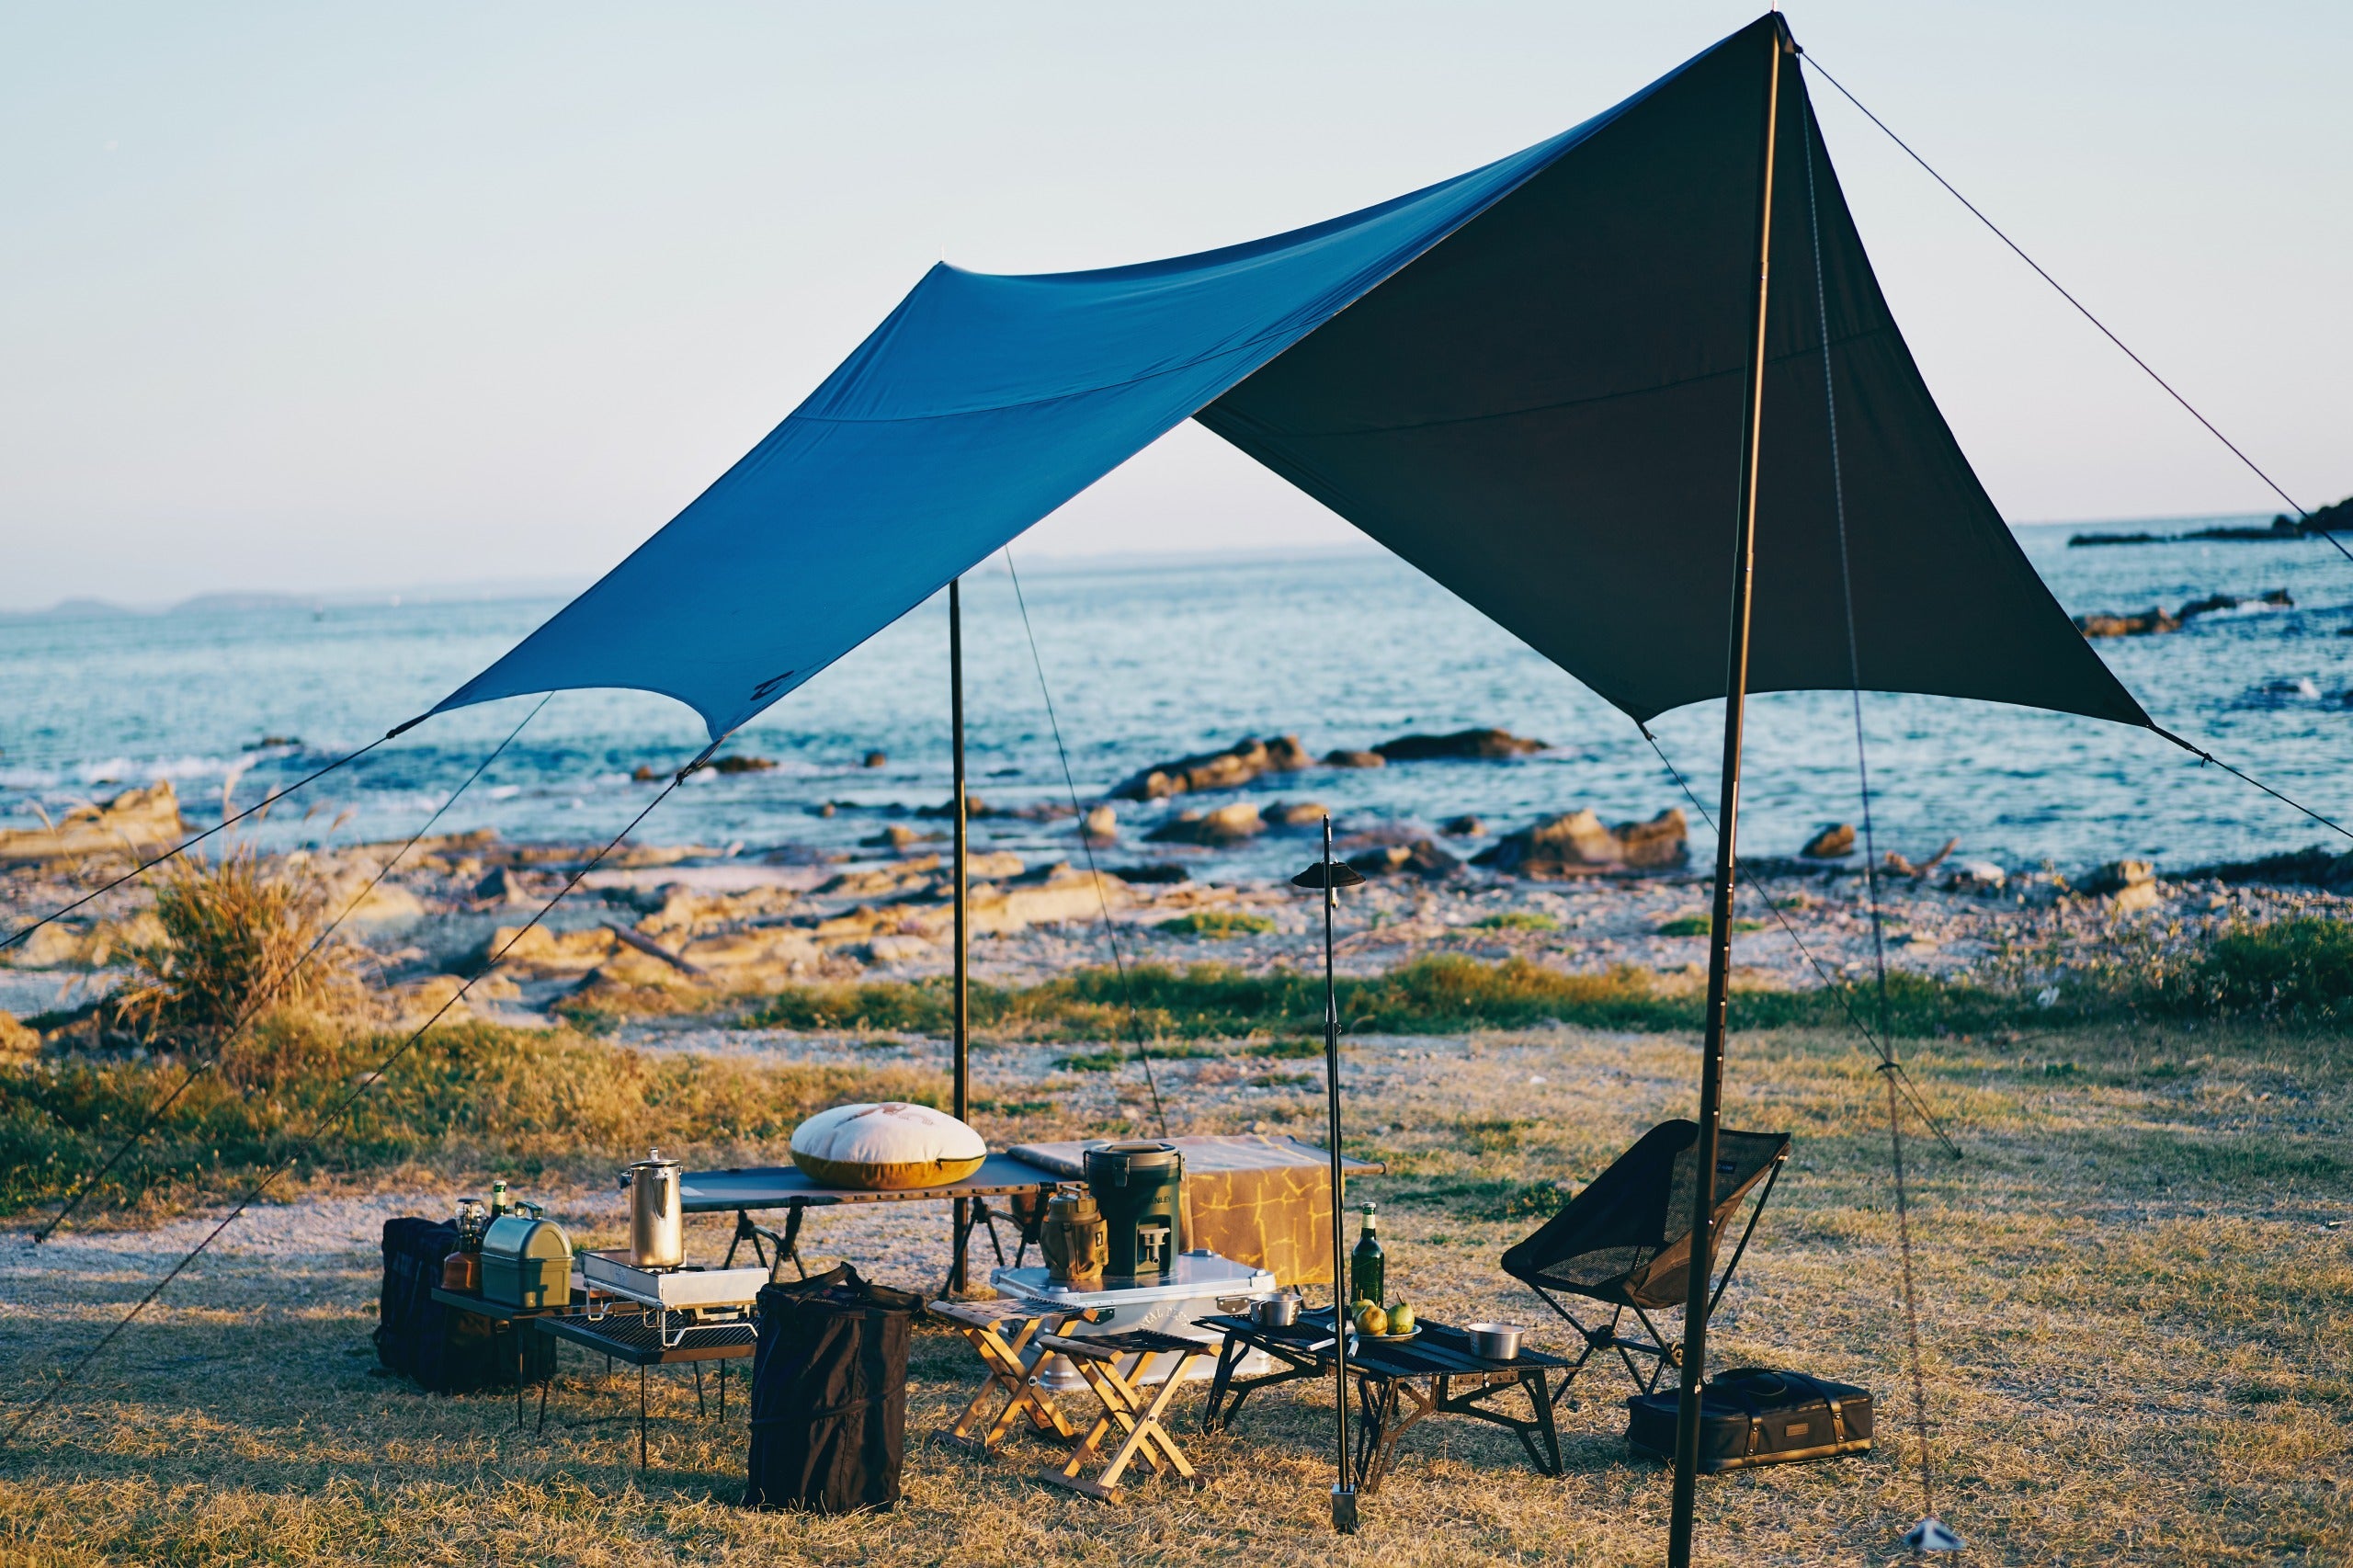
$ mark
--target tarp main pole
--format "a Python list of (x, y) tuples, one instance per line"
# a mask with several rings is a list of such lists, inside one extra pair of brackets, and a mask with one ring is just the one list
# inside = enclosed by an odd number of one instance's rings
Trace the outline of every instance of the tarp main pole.
[[(949, 584), (949, 638), (951, 698), (952, 816), (953, 825), (953, 893), (952, 1115), (960, 1121), (970, 1121), (969, 969), (970, 942), (967, 803), (961, 617), (961, 577)], [(959, 1198), (953, 1207), (950, 1295), (962, 1292), (967, 1287), (966, 1254), (971, 1221), (969, 1199)]]
[(1728, 1005), (1738, 807), (1754, 591), (1754, 565), (1768, 319), (1774, 163), (1781, 65), (1788, 37), (1778, 19), (1769, 33), (1758, 189), (1756, 286), (1742, 427), (1738, 512), (1731, 601), (1718, 845), (1714, 874), (1707, 1005), (1704, 1022), (1693, 1198), (1668, 1559), (1670, 1568), (1688, 1568), (1691, 1559), (1699, 1443), (1713, 1244), (1713, 1217)]

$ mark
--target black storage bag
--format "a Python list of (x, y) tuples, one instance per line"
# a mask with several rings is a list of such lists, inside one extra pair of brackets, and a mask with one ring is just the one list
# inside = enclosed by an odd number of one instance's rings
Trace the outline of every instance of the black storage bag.
[[(1871, 1445), (1872, 1401), (1868, 1390), (1790, 1371), (1756, 1368), (1726, 1370), (1702, 1387), (1698, 1470), (1703, 1473), (1866, 1452)], [(1629, 1398), (1628, 1442), (1636, 1449), (1672, 1462), (1677, 1437), (1678, 1392), (1667, 1389)]]
[(385, 1369), (411, 1379), (430, 1392), (461, 1392), (514, 1383), (519, 1334), (525, 1382), (541, 1381), (553, 1374), (554, 1340), (531, 1331), (528, 1324), (502, 1325), (484, 1316), (446, 1307), (431, 1299), (447, 1256), (459, 1249), (456, 1223), (404, 1217), (386, 1221), (382, 1233), (383, 1276), (380, 1295), (380, 1323), (373, 1335), (380, 1360)]
[(914, 1319), (924, 1304), (921, 1296), (869, 1284), (846, 1264), (800, 1282), (768, 1284), (759, 1292), (750, 1420), (751, 1435), (745, 1506), (835, 1514), (893, 1506), (901, 1496), (908, 1354)]

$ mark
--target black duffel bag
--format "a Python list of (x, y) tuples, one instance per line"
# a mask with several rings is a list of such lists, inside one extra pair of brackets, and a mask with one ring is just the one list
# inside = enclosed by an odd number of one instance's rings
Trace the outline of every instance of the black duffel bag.
[[(1866, 1452), (1871, 1447), (1872, 1401), (1868, 1390), (1785, 1370), (1752, 1368), (1726, 1370), (1702, 1387), (1698, 1470), (1703, 1473)], [(1672, 1463), (1675, 1451), (1678, 1414), (1678, 1391), (1667, 1389), (1630, 1398), (1627, 1439), (1633, 1448)]]
[(745, 1506), (835, 1514), (893, 1506), (901, 1496), (908, 1353), (914, 1318), (924, 1307), (921, 1296), (869, 1284), (846, 1264), (800, 1282), (768, 1284), (759, 1292), (750, 1420), (751, 1435)]
[(524, 1382), (542, 1381), (553, 1374), (555, 1341), (531, 1331), (528, 1323), (500, 1324), (489, 1317), (448, 1307), (431, 1299), (447, 1256), (459, 1249), (456, 1223), (405, 1216), (384, 1221), (382, 1236), (383, 1273), (380, 1295), (380, 1321), (373, 1336), (381, 1364), (389, 1371), (410, 1379), (430, 1392), (463, 1392), (515, 1383), (518, 1343), (522, 1352)]

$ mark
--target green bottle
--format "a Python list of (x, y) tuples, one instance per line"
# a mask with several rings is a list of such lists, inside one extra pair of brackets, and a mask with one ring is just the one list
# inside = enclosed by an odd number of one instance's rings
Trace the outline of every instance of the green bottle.
[(1376, 1234), (1375, 1205), (1369, 1202), (1362, 1205), (1362, 1227), (1360, 1237), (1352, 1253), (1350, 1267), (1351, 1301), (1366, 1301), (1377, 1305), (1385, 1304), (1385, 1257)]
[(494, 1219), (503, 1215), (508, 1210), (508, 1186), (503, 1178), (494, 1182), (489, 1212)]

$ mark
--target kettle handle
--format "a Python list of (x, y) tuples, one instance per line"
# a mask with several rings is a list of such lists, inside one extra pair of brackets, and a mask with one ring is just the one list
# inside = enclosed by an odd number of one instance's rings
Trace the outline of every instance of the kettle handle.
[(510, 1209), (517, 1210), (528, 1210), (534, 1221), (543, 1220), (545, 1213), (543, 1206), (532, 1201), (517, 1199), (510, 1202)]

